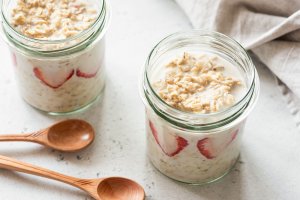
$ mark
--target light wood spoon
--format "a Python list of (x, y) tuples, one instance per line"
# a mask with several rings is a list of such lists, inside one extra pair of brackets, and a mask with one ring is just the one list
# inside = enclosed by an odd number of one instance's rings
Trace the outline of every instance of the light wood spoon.
[(68, 176), (32, 165), (18, 161), (8, 157), (0, 156), (0, 168), (16, 171), (39, 176), (59, 181), (76, 187), (90, 194), (94, 199), (99, 200), (144, 200), (145, 196), (144, 189), (137, 183), (132, 180), (120, 177), (112, 177), (96, 179), (81, 179), (69, 176)]
[(94, 129), (90, 124), (85, 121), (77, 119), (71, 119), (59, 122), (45, 129), (35, 132), (26, 134), (4, 135), (0, 135), (0, 141), (17, 141), (32, 142), (47, 146), (60, 151), (72, 152), (84, 149), (92, 143), (95, 137)]

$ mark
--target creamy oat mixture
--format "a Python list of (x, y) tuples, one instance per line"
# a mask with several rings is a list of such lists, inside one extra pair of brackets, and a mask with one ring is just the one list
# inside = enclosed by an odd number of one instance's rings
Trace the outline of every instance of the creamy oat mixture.
[(201, 184), (209, 182), (219, 178), (226, 174), (235, 164), (239, 156), (242, 135), (244, 124), (243, 122), (236, 125), (229, 130), (219, 132), (214, 134), (198, 133), (186, 130), (180, 130), (172, 127), (162, 119), (156, 115), (153, 111), (148, 109), (147, 112), (147, 140), (148, 156), (155, 167), (165, 175), (176, 180), (188, 183)]
[[(41, 110), (51, 113), (62, 113), (74, 111), (88, 105), (100, 95), (105, 85), (104, 62), (105, 43), (103, 37), (84, 49), (71, 55), (54, 57), (37, 57), (34, 55), (21, 53), (12, 48), (13, 62), (14, 63), (20, 90), (23, 97), (29, 104)], [(65, 39), (76, 35), (89, 28), (96, 20), (99, 14), (99, 8), (97, 3), (89, 0), (17, 0), (16, 4), (12, 6), (10, 22), (16, 30), (28, 37), (48, 41)], [(62, 49), (66, 43), (62, 42), (56, 46)], [(74, 39), (74, 45), (81, 41)], [(52, 50), (51, 44), (48, 50)]]
[(103, 90), (105, 83), (104, 60), (105, 45), (103, 39), (90, 50), (71, 59), (67, 57), (63, 57), (55, 60), (47, 59), (37, 59), (28, 57), (18, 53), (19, 52), (14, 52), (14, 59), (16, 76), (19, 83), (19, 88), (24, 99), (31, 105), (43, 111), (60, 113), (73, 111), (87, 105), (94, 100)]
[(40, 39), (55, 40), (64, 39), (75, 35), (90, 27), (95, 21), (97, 17), (98, 13), (97, 6), (82, 0), (18, 0), (17, 5), (12, 9), (11, 23), (19, 32), (31, 38)]
[[(231, 169), (238, 158), (240, 149), (240, 140), (244, 123), (241, 122), (227, 130), (220, 130), (216, 133), (202, 132), (197, 132), (186, 129), (179, 129), (172, 126), (167, 122), (156, 114), (152, 109), (147, 109), (146, 115), (147, 119), (147, 139), (148, 155), (151, 161), (156, 168), (166, 175), (172, 178), (183, 182), (200, 184), (212, 181), (223, 176)], [(157, 66), (150, 77), (153, 88), (163, 101), (175, 108), (183, 111), (195, 113), (211, 113), (220, 111), (233, 105), (245, 95), (246, 89), (246, 85), (242, 75), (238, 68), (219, 56), (209, 53), (189, 52), (185, 52), (174, 60), (174, 53), (168, 55), (158, 62), (167, 64)]]
[(234, 77), (226, 75), (225, 74), (231, 66), (218, 56), (205, 54), (193, 54), (185, 52), (182, 57), (173, 60), (168, 64), (166, 66), (166, 75), (160, 80), (154, 83), (153, 86), (160, 97), (167, 103), (173, 107), (183, 111), (202, 113), (207, 113), (216, 112), (233, 105), (236, 101), (236, 99), (233, 91), (238, 87), (243, 87), (240, 77)]

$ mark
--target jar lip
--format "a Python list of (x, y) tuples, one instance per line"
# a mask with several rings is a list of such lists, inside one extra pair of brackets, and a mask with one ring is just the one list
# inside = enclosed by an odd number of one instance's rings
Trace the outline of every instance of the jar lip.
[[(160, 105), (166, 107), (168, 111), (163, 112), (169, 116), (170, 116), (176, 120), (184, 120), (179, 117), (177, 118), (168, 112), (174, 113), (176, 115), (180, 115), (185, 117), (183, 118), (192, 118), (196, 117), (201, 118), (205, 118), (219, 116), (226, 113), (231, 112), (238, 109), (244, 105), (251, 98), (253, 91), (253, 87), (255, 87), (255, 81), (257, 80), (255, 67), (250, 57), (246, 51), (238, 42), (231, 38), (223, 34), (214, 31), (204, 30), (193, 30), (189, 31), (182, 31), (171, 34), (161, 40), (158, 44), (154, 46), (147, 59), (143, 70), (144, 74), (142, 75), (144, 84), (143, 92), (145, 96), (148, 91), (158, 101)], [(241, 51), (246, 59), (251, 70), (250, 83), (247, 91), (242, 98), (233, 105), (227, 108), (217, 112), (207, 113), (195, 113), (183, 111), (175, 108), (168, 104), (163, 100), (160, 97), (155, 91), (151, 85), (148, 75), (147, 67), (152, 65), (150, 62), (153, 55), (166, 43), (171, 39), (176, 37), (185, 36), (185, 35), (198, 37), (211, 36), (219, 37), (228, 41)]]
[(102, 3), (101, 8), (96, 20), (95, 21), (90, 27), (75, 35), (65, 39), (53, 40), (49, 40), (41, 39), (31, 38), (23, 34), (18, 31), (12, 26), (11, 25), (5, 15), (3, 10), (4, 6), (5, 8), (4, 3), (6, 1), (2, 0), (1, 11), (2, 19), (3, 19), (5, 23), (13, 33), (22, 38), (27, 40), (27, 41), (39, 43), (44, 44), (57, 44), (67, 42), (71, 42), (69, 41), (75, 40), (81, 37), (87, 33), (96, 26), (96, 25), (100, 20), (105, 8), (105, 0), (102, 0)]
[(19, 32), (13, 28), (7, 20), (4, 15), (3, 9), (4, 1), (2, 1), (0, 11), (1, 9), (0, 23), (3, 25), (0, 25), (0, 35), (9, 46), (15, 48), (20, 52), (24, 54), (33, 55), (39, 57), (59, 57), (69, 55), (74, 55), (74, 53), (80, 52), (93, 44), (101, 39), (107, 31), (109, 23), (111, 19), (111, 13), (109, 3), (105, 0), (101, 0), (102, 4), (101, 11), (98, 16), (95, 22), (87, 29), (69, 38), (64, 39), (60, 40), (43, 40), (31, 38), (24, 35)]

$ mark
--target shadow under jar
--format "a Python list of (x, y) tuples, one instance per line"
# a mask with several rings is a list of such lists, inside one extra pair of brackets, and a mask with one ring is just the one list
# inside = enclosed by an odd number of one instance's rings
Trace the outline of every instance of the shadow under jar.
[[(201, 30), (194, 30), (196, 31), (181, 32), (170, 35), (157, 44), (151, 52), (147, 60), (143, 71), (140, 91), (146, 110), (146, 125), (148, 156), (155, 167), (161, 172), (171, 178), (182, 182), (194, 184), (203, 184), (215, 181), (223, 177), (233, 168), (239, 157), (241, 141), (246, 118), (253, 108), (257, 100), (259, 92), (259, 81), (257, 72), (250, 58), (245, 50), (234, 40), (220, 33)], [(243, 80), (244, 93), (233, 105), (215, 112), (204, 113), (183, 111), (168, 104), (159, 96), (153, 85), (157, 76), (161, 76), (160, 71), (171, 58), (184, 52), (199, 52), (217, 56), (225, 60), (238, 70)]]
[[(9, 46), (11, 53), (18, 83), (21, 94), (25, 101), (34, 107), (50, 114), (62, 114), (80, 110), (87, 107), (99, 97), (103, 92), (105, 83), (104, 64), (105, 45), (104, 40), (104, 36), (108, 26), (110, 17), (109, 8), (105, 0), (88, 0), (87, 2), (92, 4), (97, 13), (92, 24), (85, 29), (69, 37), (56, 39), (50, 38), (39, 38), (31, 37), (18, 31), (12, 24), (12, 11), (16, 6), (17, 1), (7, 0), (3, 0), (1, 7), (1, 33), (4, 39)], [(71, 0), (63, 2), (76, 2)], [(54, 12), (58, 11), (54, 9)]]

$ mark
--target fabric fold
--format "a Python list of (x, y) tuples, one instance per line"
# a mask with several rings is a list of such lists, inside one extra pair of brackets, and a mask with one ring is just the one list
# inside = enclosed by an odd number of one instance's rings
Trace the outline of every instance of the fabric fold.
[[(195, 29), (205, 29), (214, 30), (223, 33), (232, 37), (242, 44), (247, 50), (251, 50), (276, 76), (279, 80), (280, 88), (285, 88), (286, 93), (282, 93), (286, 98), (293, 115), (294, 110), (299, 110), (300, 106), (300, 61), (299, 57), (300, 53), (300, 1), (296, 0), (283, 1), (279, 0), (217, 0), (213, 1), (209, 0), (175, 0), (182, 8), (190, 20)], [(297, 124), (300, 124), (300, 114), (296, 115)]]

